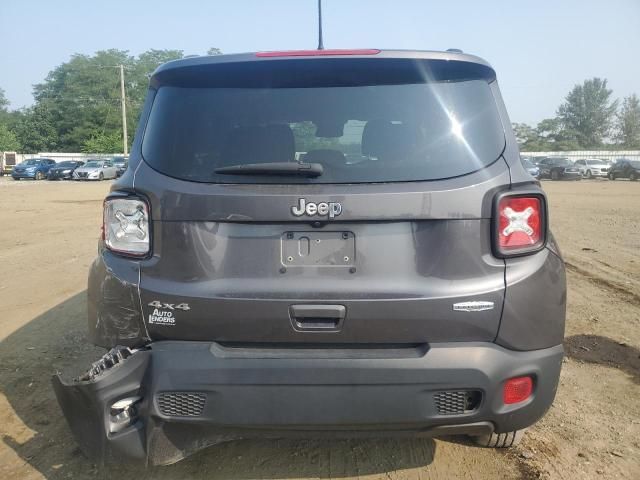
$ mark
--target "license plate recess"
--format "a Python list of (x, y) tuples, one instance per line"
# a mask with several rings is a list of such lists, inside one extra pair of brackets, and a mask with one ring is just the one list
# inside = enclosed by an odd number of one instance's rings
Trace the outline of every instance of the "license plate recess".
[(281, 241), (281, 263), (287, 267), (301, 267), (305, 266), (324, 267), (352, 267), (355, 263), (355, 235), (350, 231), (300, 232), (290, 232), (283, 233)]

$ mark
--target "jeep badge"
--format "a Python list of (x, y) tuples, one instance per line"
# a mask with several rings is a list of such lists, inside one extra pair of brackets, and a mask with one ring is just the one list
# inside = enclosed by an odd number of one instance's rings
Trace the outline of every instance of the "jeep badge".
[(294, 216), (300, 216), (305, 215), (312, 216), (327, 216), (331, 218), (337, 217), (341, 214), (342, 210), (341, 204), (336, 202), (323, 202), (319, 203), (307, 202), (305, 198), (300, 198), (297, 205), (290, 208)]

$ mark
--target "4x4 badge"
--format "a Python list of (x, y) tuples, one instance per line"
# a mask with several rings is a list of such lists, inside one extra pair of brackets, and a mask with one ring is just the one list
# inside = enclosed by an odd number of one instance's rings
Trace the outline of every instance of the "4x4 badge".
[(472, 301), (468, 302), (464, 302), (458, 303), (453, 304), (453, 310), (455, 311), (476, 312), (488, 310), (492, 310), (494, 307), (494, 302), (482, 301)]
[(304, 215), (313, 216), (327, 216), (331, 218), (338, 216), (342, 213), (342, 207), (340, 203), (334, 202), (320, 202), (322, 203), (307, 202), (305, 198), (301, 198), (298, 200), (298, 204), (290, 208), (294, 216), (300, 216)]

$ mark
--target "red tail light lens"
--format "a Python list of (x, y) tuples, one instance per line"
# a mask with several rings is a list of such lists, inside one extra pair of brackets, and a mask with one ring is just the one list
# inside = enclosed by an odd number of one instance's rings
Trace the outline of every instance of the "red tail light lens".
[(508, 195), (500, 198), (497, 205), (495, 228), (496, 249), (499, 256), (512, 256), (535, 252), (544, 246), (546, 238), (546, 210), (543, 197), (538, 195), (518, 195), (514, 196)]
[(375, 55), (380, 53), (380, 50), (376, 49), (350, 49), (352, 50), (344, 49), (324, 49), (322, 50), (303, 50), (281, 51), (260, 52), (256, 53), (256, 57), (285, 57), (308, 56), (334, 56), (357, 55)]
[(518, 377), (510, 379), (504, 384), (503, 395), (503, 402), (508, 405), (522, 402), (528, 399), (533, 392), (533, 381), (531, 377), (527, 376), (523, 377)]

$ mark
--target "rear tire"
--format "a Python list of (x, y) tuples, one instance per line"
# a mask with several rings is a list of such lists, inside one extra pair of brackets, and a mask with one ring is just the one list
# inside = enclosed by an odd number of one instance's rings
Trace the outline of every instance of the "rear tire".
[(629, 180), (632, 181), (636, 181), (638, 178), (637, 174), (635, 172), (631, 172), (629, 176)]
[(518, 445), (521, 441), (525, 433), (526, 429), (523, 429), (512, 432), (502, 433), (493, 433), (489, 435), (485, 435), (474, 437), (475, 442), (480, 446), (488, 448), (509, 448)]
[(42, 172), (36, 172), (35, 176), (35, 180), (43, 180), (44, 176)]
[(615, 174), (611, 172), (608, 175), (609, 180), (614, 181), (615, 179)]
[(559, 173), (555, 170), (551, 172), (551, 180), (557, 181), (558, 179), (559, 181)]

